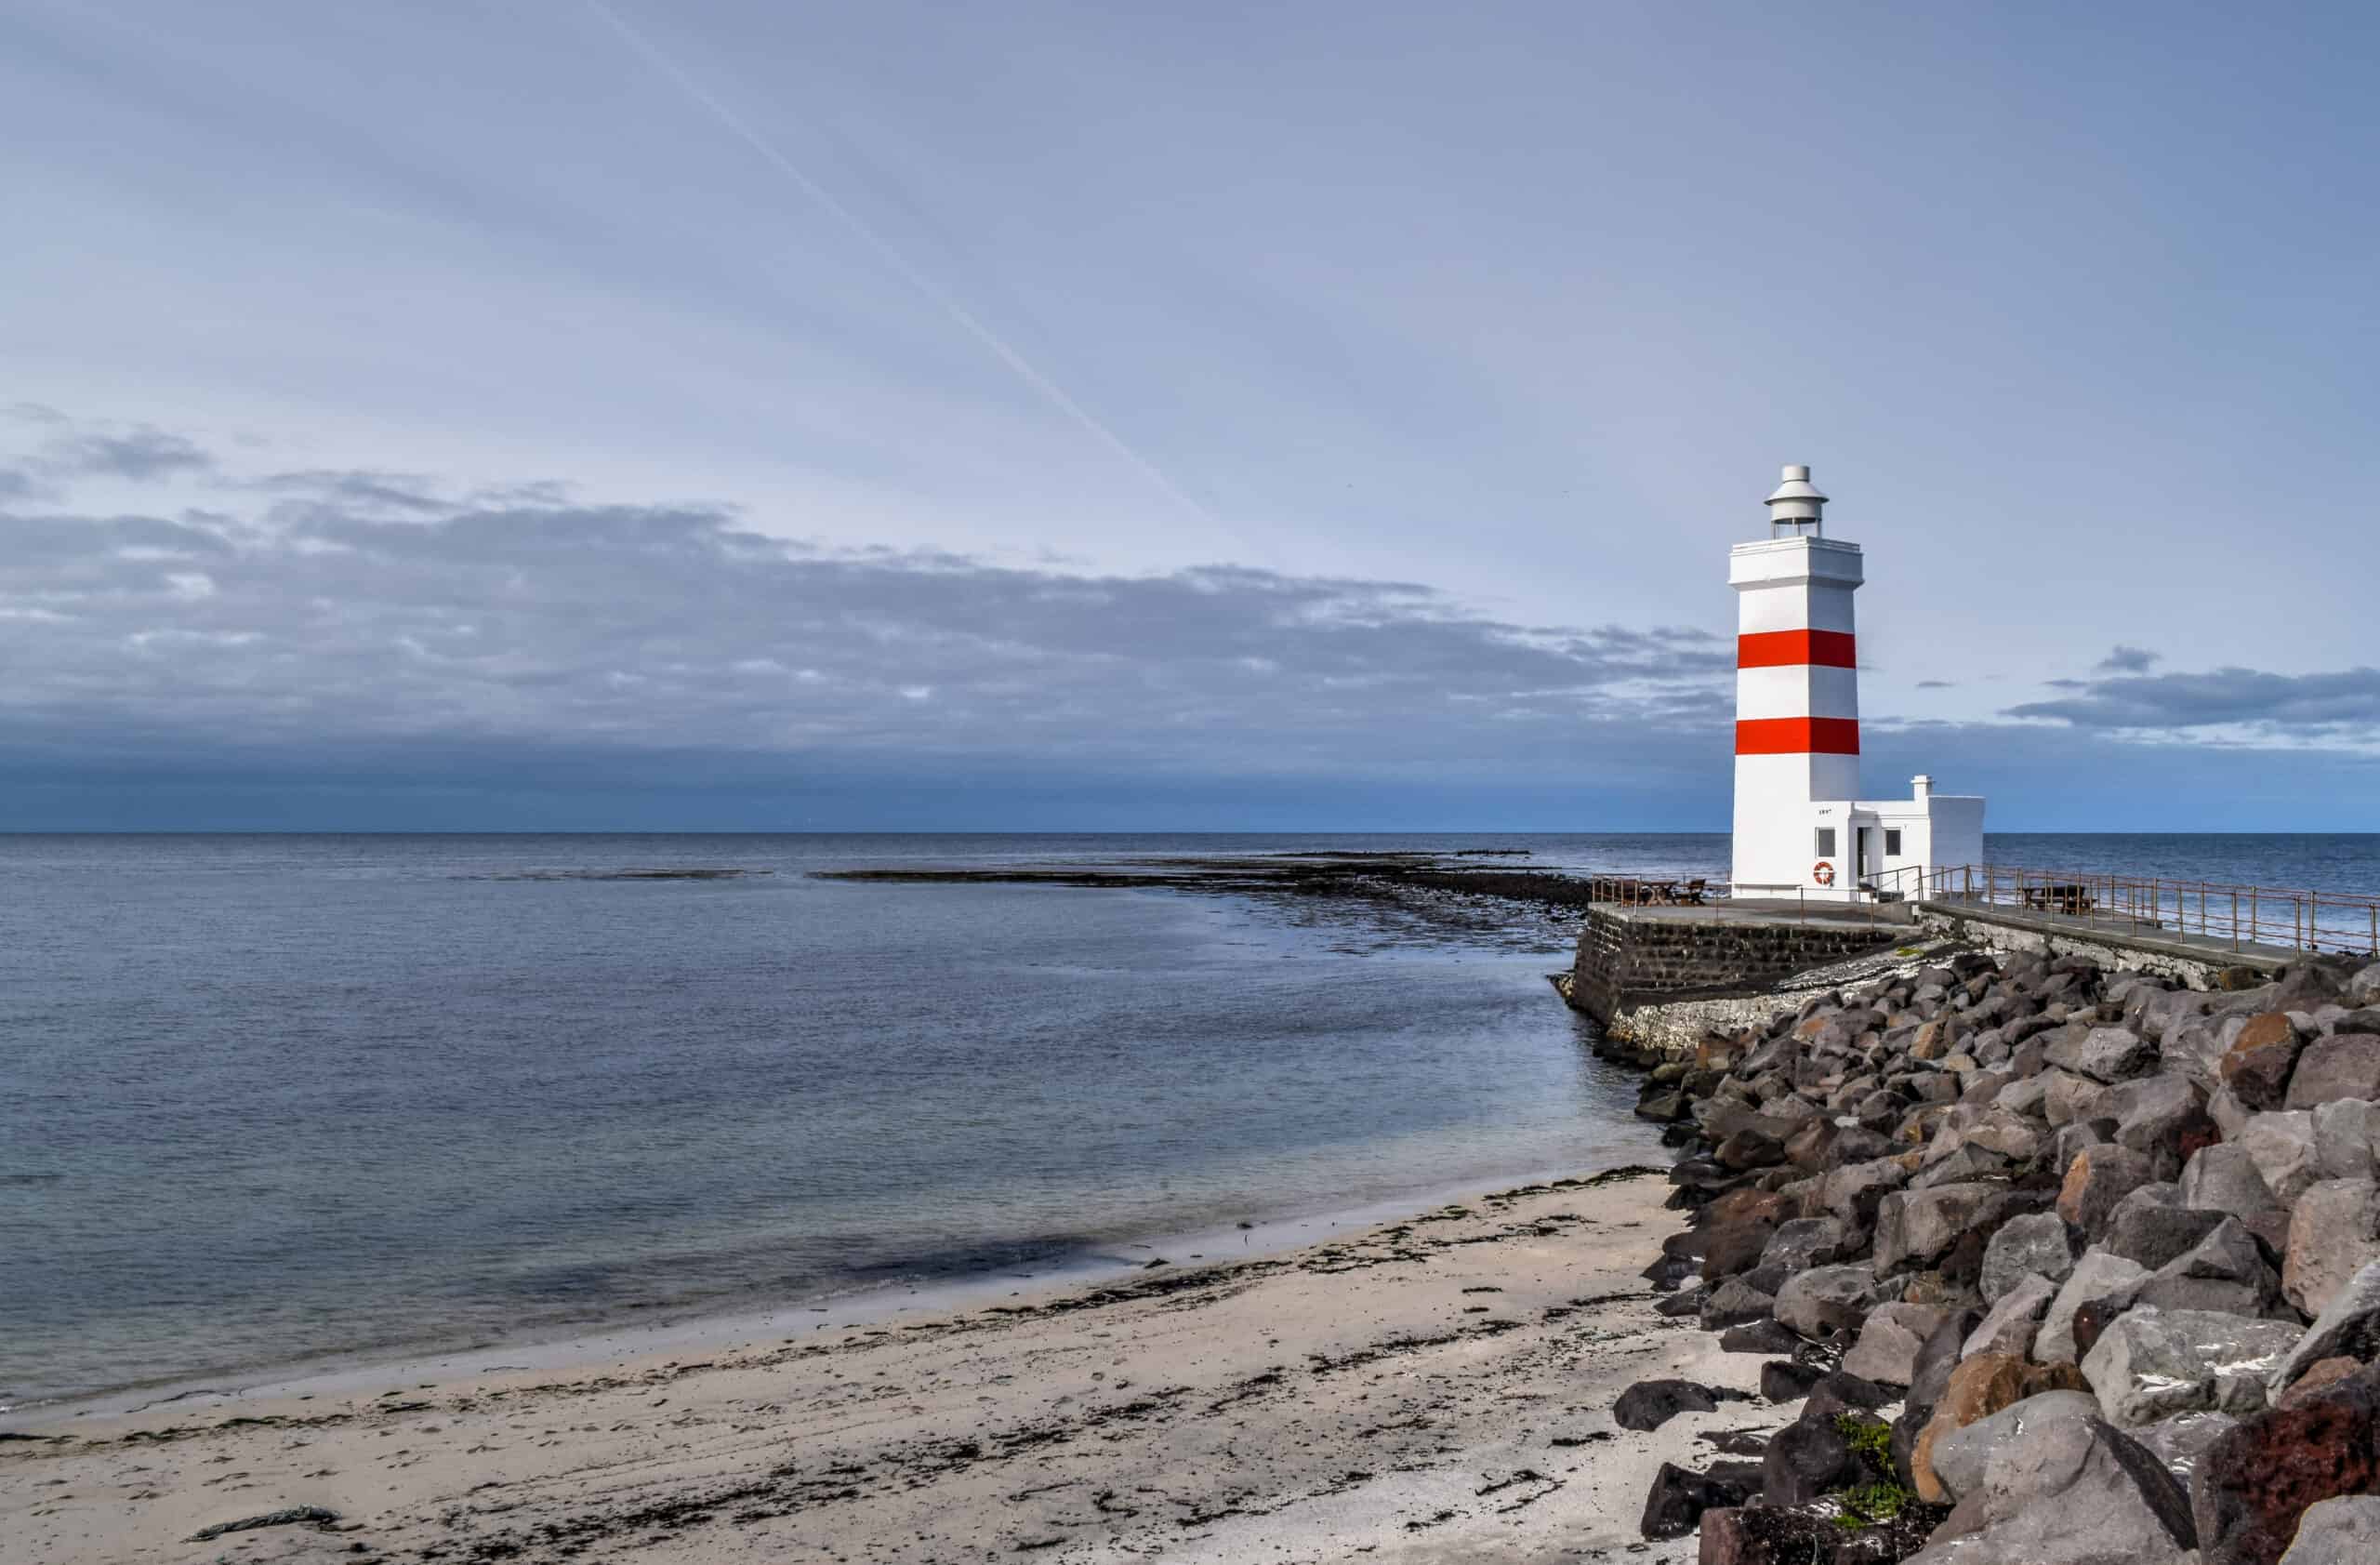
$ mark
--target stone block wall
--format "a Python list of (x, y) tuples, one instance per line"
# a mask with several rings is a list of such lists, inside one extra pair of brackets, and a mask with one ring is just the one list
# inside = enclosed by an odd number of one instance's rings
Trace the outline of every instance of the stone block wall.
[(1754, 992), (1807, 969), (1888, 948), (1909, 937), (1909, 929), (1832, 922), (1736, 921), (1649, 917), (1631, 909), (1599, 906), (1589, 910), (1566, 993), (1573, 1003), (1607, 1027), (1618, 1015), (1650, 1001), (1724, 997)]

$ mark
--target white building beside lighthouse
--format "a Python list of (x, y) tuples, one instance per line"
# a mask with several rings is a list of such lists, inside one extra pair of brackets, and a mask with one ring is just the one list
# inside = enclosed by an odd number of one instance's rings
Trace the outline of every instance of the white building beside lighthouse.
[(1918, 871), (1982, 862), (1983, 799), (1935, 794), (1928, 776), (1914, 777), (1912, 798), (1884, 802), (1859, 800), (1858, 663), (1853, 598), (1865, 577), (1860, 546), (1824, 536), (1825, 496), (1812, 484), (1807, 466), (1788, 466), (1770, 497), (1770, 537), (1730, 550), (1730, 582), (1739, 595), (1739, 621), (1732, 879), (1736, 896), (1854, 900), (1866, 890), (1919, 894)]

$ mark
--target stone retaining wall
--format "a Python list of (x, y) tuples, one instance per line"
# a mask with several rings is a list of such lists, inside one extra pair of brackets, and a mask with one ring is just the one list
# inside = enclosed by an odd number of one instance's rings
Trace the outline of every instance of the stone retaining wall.
[(1782, 979), (1831, 962), (1892, 947), (1909, 937), (1910, 929), (1833, 922), (1663, 917), (1631, 908), (1599, 905), (1589, 909), (1567, 983), (1559, 987), (1570, 1003), (1593, 1016), (1613, 1036), (1631, 1036), (1633, 1018), (1650, 1007), (1658, 1007), (1669, 1020), (1689, 1028), (1708, 1011), (1710, 1022), (1731, 1020), (1740, 1026), (1764, 1007), (1741, 1008), (1737, 1002), (1760, 996)]

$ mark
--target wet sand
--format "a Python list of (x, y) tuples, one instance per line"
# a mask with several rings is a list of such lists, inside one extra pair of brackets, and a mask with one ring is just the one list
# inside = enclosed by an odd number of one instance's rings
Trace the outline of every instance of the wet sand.
[[(1707, 1463), (1707, 1433), (1775, 1426), (1775, 1411), (1749, 1399), (1638, 1435), (1614, 1428), (1610, 1403), (1633, 1380), (1666, 1373), (1749, 1390), (1760, 1360), (1724, 1353), (1690, 1322), (1662, 1320), (1639, 1272), (1683, 1219), (1661, 1206), (1667, 1183), (1649, 1177), (1529, 1186), (1276, 1255), (1223, 1265), (1178, 1265), (972, 1310), (772, 1336), (703, 1353), (589, 1356), (574, 1368), (493, 1369), (445, 1377), (402, 1366), (320, 1389), (241, 1398), (235, 1410), (192, 1400), (16, 1426), (44, 1439), (0, 1441), (0, 1559), (30, 1561), (832, 1560), (1690, 1560), (1694, 1540), (1645, 1546), (1636, 1524), (1659, 1462)], [(192, 1538), (203, 1530), (300, 1507), (337, 1515)]]

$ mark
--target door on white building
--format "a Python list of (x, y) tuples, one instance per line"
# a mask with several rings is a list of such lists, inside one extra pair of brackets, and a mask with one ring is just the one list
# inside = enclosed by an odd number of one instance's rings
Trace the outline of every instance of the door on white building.
[(1857, 829), (1857, 882), (1865, 884), (1879, 872), (1880, 863), (1877, 854), (1877, 829), (1872, 827), (1861, 827)]

